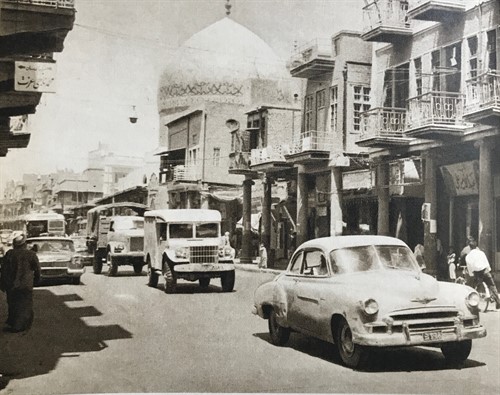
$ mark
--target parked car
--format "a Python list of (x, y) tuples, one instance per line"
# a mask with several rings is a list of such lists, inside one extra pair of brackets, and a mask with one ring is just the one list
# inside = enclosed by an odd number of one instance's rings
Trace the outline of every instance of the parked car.
[(27, 247), (36, 252), (40, 262), (41, 270), (41, 280), (45, 279), (66, 278), (76, 285), (80, 284), (80, 277), (85, 272), (80, 255), (76, 254), (73, 240), (67, 237), (42, 236), (27, 239)]
[(472, 339), (486, 337), (486, 329), (480, 324), (478, 311), (479, 295), (472, 288), (459, 284), (439, 282), (429, 275), (422, 273), (409, 247), (399, 239), (381, 236), (338, 236), (311, 240), (301, 245), (292, 256), (286, 271), (256, 289), (254, 297), (254, 313), (267, 320), (272, 344), (285, 346), (292, 330), (336, 344), (341, 359), (345, 365), (354, 368), (367, 364), (370, 347), (415, 346), (439, 346), (448, 362), (459, 363), (467, 359), (471, 350)]
[(201, 287), (208, 287), (212, 278), (220, 278), (223, 292), (232, 292), (235, 282), (235, 272), (232, 249), (224, 248), (224, 241), (221, 235), (221, 216), (220, 211), (200, 209), (170, 209), (145, 212), (145, 241), (144, 250), (150, 285), (156, 288), (160, 274), (165, 280), (165, 293), (175, 293), (178, 278), (190, 281), (198, 281)]
[(87, 239), (85, 236), (75, 235), (71, 235), (70, 238), (74, 241), (75, 252), (81, 257), (81, 261), (83, 266), (92, 266), (93, 262), (93, 254), (88, 251), (87, 243)]

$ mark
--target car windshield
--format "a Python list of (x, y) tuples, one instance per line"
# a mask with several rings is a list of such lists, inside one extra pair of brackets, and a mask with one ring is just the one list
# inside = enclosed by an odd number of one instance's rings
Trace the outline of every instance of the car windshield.
[(217, 237), (219, 236), (218, 227), (218, 223), (205, 223), (201, 224), (197, 224), (196, 229), (196, 237), (199, 238), (204, 238)]
[(192, 238), (193, 236), (193, 224), (170, 224), (169, 227), (169, 237), (172, 238)]
[(139, 217), (135, 218), (125, 217), (119, 218), (121, 217), (117, 217), (115, 218), (114, 219), (113, 230), (115, 231), (120, 230), (124, 230), (143, 229), (144, 227), (144, 222), (143, 218)]
[(33, 240), (27, 242), (27, 246), (35, 251), (39, 254), (55, 253), (62, 252), (74, 252), (74, 245), (72, 240)]
[(382, 245), (372, 245), (368, 246), (362, 246), (338, 249), (330, 252), (330, 256), (333, 272), (339, 274), (348, 273), (389, 269), (418, 271), (419, 267), (410, 249), (404, 246)]

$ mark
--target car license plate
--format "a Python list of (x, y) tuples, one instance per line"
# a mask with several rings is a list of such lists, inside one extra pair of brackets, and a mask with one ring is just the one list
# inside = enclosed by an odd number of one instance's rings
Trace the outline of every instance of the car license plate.
[(442, 332), (440, 331), (434, 331), (432, 332), (427, 332), (423, 333), (423, 340), (426, 341), (435, 341), (442, 340)]

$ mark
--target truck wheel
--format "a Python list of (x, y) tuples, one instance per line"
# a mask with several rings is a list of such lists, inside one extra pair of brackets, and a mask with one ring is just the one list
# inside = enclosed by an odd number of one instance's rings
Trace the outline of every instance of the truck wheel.
[(205, 288), (207, 288), (209, 286), (210, 282), (210, 278), (200, 278), (199, 281), (200, 287)]
[(148, 286), (155, 288), (157, 287), (159, 277), (155, 270), (151, 267), (151, 263), (149, 257), (148, 258), (147, 262), (148, 278)]
[(107, 261), (108, 269), (108, 276), (115, 276), (117, 273), (118, 269), (118, 265), (115, 259), (113, 259), (110, 252), (108, 252), (106, 260)]
[(142, 272), (143, 267), (143, 263), (142, 262), (138, 262), (133, 264), (134, 273), (137, 274), (141, 274)]
[(447, 362), (451, 364), (460, 364), (466, 361), (471, 351), (472, 342), (470, 339), (465, 341), (444, 343), (441, 346), (441, 350)]
[(276, 314), (273, 308), (269, 316), (268, 323), (269, 332), (271, 339), (271, 343), (277, 346), (284, 346), (288, 341), (290, 336), (290, 332), (291, 332), (290, 328), (283, 327), (277, 322), (276, 318)]
[(221, 281), (222, 291), (225, 292), (229, 292), (233, 291), (235, 282), (235, 272), (233, 271), (228, 271), (230, 272), (223, 273), (221, 276)]
[(342, 319), (339, 323), (337, 330), (335, 332), (335, 342), (341, 359), (346, 366), (354, 369), (365, 365), (368, 360), (368, 352), (367, 348), (354, 343), (351, 328), (345, 319)]
[(94, 254), (93, 267), (93, 272), (96, 274), (101, 274), (102, 272), (103, 263), (102, 260), (103, 260), (102, 256), (100, 252), (96, 250)]
[(170, 294), (175, 292), (176, 288), (176, 278), (175, 274), (172, 269), (169, 265), (168, 263), (164, 263), (164, 268), (163, 275), (165, 279), (165, 293), (166, 293)]

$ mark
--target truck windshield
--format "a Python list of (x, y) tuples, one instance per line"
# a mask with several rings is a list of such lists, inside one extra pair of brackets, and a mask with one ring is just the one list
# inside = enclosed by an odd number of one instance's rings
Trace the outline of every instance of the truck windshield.
[(205, 223), (201, 224), (197, 224), (196, 229), (196, 237), (199, 238), (204, 238), (217, 237), (219, 236), (218, 227), (219, 223)]
[(143, 229), (144, 227), (144, 222), (143, 218), (139, 217), (135, 218), (126, 217), (120, 218), (121, 217), (117, 217), (115, 218), (114, 219), (113, 230), (115, 231), (120, 230), (124, 230)]
[(193, 236), (193, 224), (170, 224), (169, 227), (169, 238), (192, 238)]

